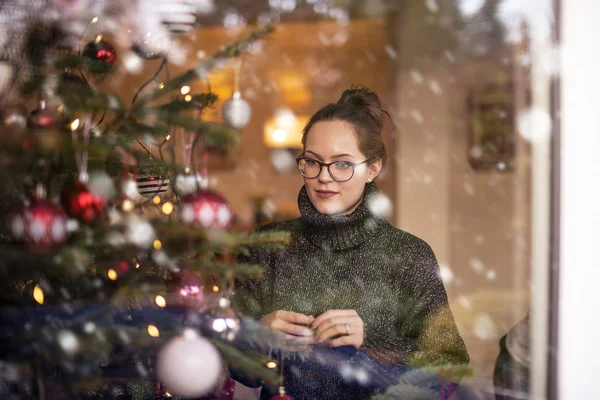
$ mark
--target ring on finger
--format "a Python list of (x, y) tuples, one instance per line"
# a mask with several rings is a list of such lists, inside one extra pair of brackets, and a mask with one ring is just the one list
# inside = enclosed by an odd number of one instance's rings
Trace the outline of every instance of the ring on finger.
[(350, 328), (349, 324), (345, 324), (346, 331), (346, 335), (350, 335)]

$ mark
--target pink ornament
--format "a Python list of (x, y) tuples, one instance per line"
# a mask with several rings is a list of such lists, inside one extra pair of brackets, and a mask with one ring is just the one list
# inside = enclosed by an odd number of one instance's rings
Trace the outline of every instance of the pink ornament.
[(179, 205), (179, 217), (185, 224), (193, 226), (199, 226), (212, 229), (225, 229), (230, 226), (232, 219), (232, 212), (225, 198), (216, 192), (208, 189), (203, 189), (184, 196)]
[(26, 242), (32, 250), (47, 250), (58, 247), (64, 243), (68, 237), (67, 224), (67, 216), (61, 207), (45, 199), (36, 199), (28, 206), (14, 213), (11, 219), (10, 226), (13, 237), (17, 240)]

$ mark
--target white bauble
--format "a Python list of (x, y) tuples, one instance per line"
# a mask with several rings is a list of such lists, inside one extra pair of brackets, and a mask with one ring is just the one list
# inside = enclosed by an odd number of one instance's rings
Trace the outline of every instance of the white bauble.
[(248, 102), (241, 97), (241, 93), (239, 91), (235, 91), (230, 99), (229, 99), (223, 104), (222, 113), (223, 120), (226, 124), (235, 129), (241, 129), (247, 125), (251, 116), (251, 108)]
[(200, 397), (211, 393), (218, 383), (222, 371), (220, 354), (211, 342), (189, 330), (181, 336), (171, 339), (163, 348), (158, 355), (157, 368), (157, 375), (160, 381), (172, 395), (190, 398)]
[(202, 177), (200, 173), (197, 172), (189, 174), (178, 174), (175, 180), (174, 190), (178, 195), (183, 196), (194, 192), (206, 186), (206, 178)]

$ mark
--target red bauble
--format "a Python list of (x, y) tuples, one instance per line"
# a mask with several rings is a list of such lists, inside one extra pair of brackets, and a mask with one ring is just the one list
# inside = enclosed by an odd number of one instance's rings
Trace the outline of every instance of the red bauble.
[(43, 100), (39, 102), (38, 107), (30, 113), (27, 124), (29, 128), (46, 129), (51, 129), (56, 127), (61, 124), (60, 118), (58, 118), (58, 115), (50, 111), (46, 106), (46, 102)]
[(285, 390), (283, 386), (282, 385), (279, 389), (279, 394), (275, 395), (276, 396), (271, 397), (271, 400), (294, 400), (293, 398), (285, 393)]
[(61, 198), (63, 204), (66, 210), (69, 215), (82, 221), (89, 224), (97, 220), (99, 216), (101, 216), (106, 206), (105, 200), (90, 191), (85, 184), (78, 180), (73, 185), (65, 187), (63, 190)]
[(104, 64), (110, 66), (114, 65), (116, 61), (117, 55), (116, 51), (113, 45), (106, 41), (102, 39), (100, 40), (95, 40), (88, 43), (85, 47), (83, 51), (83, 56), (95, 61), (100, 61)]
[(179, 205), (179, 217), (184, 223), (188, 225), (214, 229), (226, 229), (231, 224), (232, 216), (231, 210), (225, 198), (216, 192), (208, 189), (202, 189), (183, 197)]
[(64, 243), (68, 237), (67, 224), (67, 216), (61, 207), (45, 199), (36, 199), (28, 206), (14, 213), (11, 219), (11, 231), (14, 239), (21, 241), (25, 241), (32, 250), (47, 250), (58, 247)]
[(274, 395), (276, 396), (271, 397), (271, 400), (295, 400), (292, 397), (286, 394), (280, 395), (281, 394)]

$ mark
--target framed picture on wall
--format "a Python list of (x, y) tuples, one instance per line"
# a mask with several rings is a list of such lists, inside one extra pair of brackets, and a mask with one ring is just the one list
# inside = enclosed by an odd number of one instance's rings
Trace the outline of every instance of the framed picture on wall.
[(468, 158), (470, 166), (476, 170), (485, 170), (506, 171), (514, 168), (515, 142), (514, 93), (512, 84), (490, 84), (470, 89), (468, 96)]

